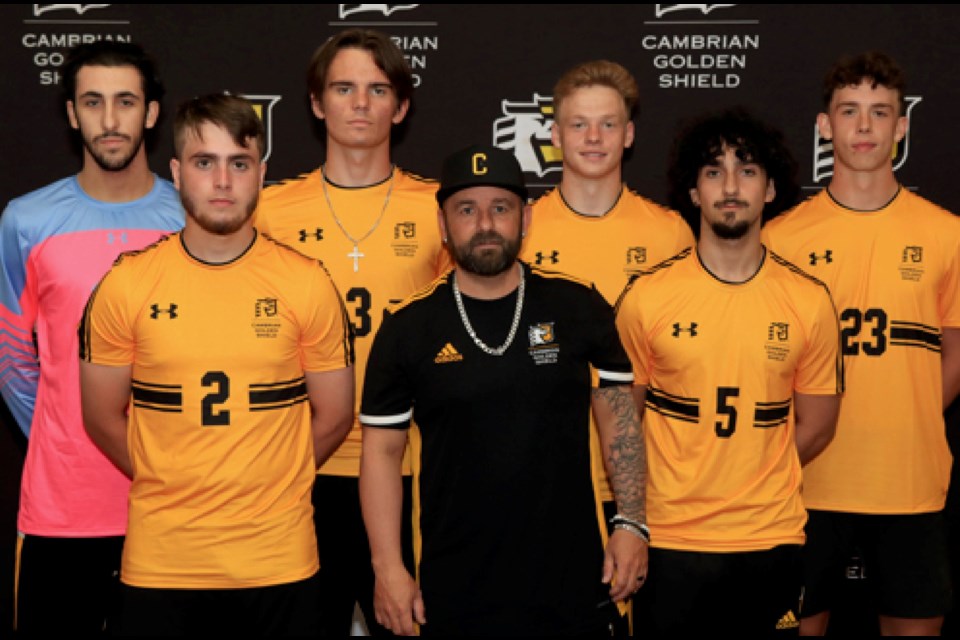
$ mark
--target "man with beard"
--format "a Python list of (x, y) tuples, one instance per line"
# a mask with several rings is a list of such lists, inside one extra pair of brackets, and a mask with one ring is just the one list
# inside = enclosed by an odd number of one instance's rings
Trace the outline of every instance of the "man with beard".
[(122, 251), (138, 249), (183, 226), (183, 213), (173, 185), (150, 172), (143, 137), (157, 122), (163, 90), (154, 63), (137, 44), (98, 40), (71, 50), (61, 71), (67, 119), (82, 141), (83, 157), (80, 172), (11, 201), (0, 218), (0, 314), (4, 327), (0, 337), (5, 355), (0, 372), (0, 391), (13, 417), (29, 439), (21, 486), (15, 610), (16, 627), (24, 634), (74, 636), (102, 633), (115, 601), (121, 550), (126, 527), (129, 481), (87, 437), (81, 419), (76, 328), (91, 290)]
[[(633, 375), (614, 326), (612, 309), (597, 290), (562, 274), (542, 271), (516, 260), (531, 216), (521, 170), (513, 155), (491, 146), (472, 146), (450, 155), (443, 164), (438, 198), (440, 231), (455, 260), (455, 268), (398, 307), (383, 324), (374, 341), (366, 370), (360, 418), (365, 429), (360, 478), (361, 501), (376, 576), (375, 607), (378, 622), (399, 634), (412, 634), (418, 624), (422, 634), (533, 635), (609, 634), (618, 601), (635, 592), (646, 574), (645, 453), (629, 385)], [(404, 566), (401, 551), (401, 460), (411, 419), (421, 431), (422, 451), (414, 463), (419, 492), (421, 545), (416, 582)], [(617, 527), (604, 550), (590, 467), (590, 413), (592, 404), (619, 510)], [(591, 390), (591, 366), (595, 368), (600, 382)]]
[(836, 314), (827, 287), (765, 248), (760, 240), (761, 219), (791, 204), (796, 194), (795, 165), (779, 133), (741, 109), (712, 114), (691, 124), (677, 135), (669, 172), (671, 205), (682, 213), (698, 236), (697, 245), (633, 278), (617, 304), (617, 324), (635, 370), (634, 395), (642, 410), (651, 472), (647, 488), (652, 543), (649, 580), (634, 602), (637, 634), (665, 637), (693, 634), (798, 635), (801, 586), (800, 554), (806, 517), (800, 494), (801, 466), (817, 455), (833, 437), (842, 383)]
[(187, 215), (185, 229), (137, 252), (123, 254), (91, 295), (80, 326), (81, 385), (85, 426), (93, 441), (131, 479), (129, 526), (123, 552), (119, 635), (314, 635), (318, 633), (317, 584), (318, 560), (310, 494), (316, 469), (338, 447), (352, 424), (354, 396), (352, 334), (340, 296), (323, 265), (255, 231), (252, 220), (263, 181), (264, 128), (249, 101), (235, 96), (215, 94), (184, 102), (174, 121), (175, 157), (169, 165)]

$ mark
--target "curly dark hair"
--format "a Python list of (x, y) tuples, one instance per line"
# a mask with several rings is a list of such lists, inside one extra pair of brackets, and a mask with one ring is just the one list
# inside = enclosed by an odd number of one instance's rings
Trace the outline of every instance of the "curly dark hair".
[(872, 87), (882, 86), (897, 92), (899, 99), (898, 103), (900, 116), (906, 113), (905, 98), (906, 82), (905, 73), (895, 60), (885, 53), (877, 51), (868, 51), (858, 54), (845, 56), (836, 61), (824, 77), (822, 91), (822, 98), (825, 111), (829, 112), (831, 101), (836, 91), (845, 87), (856, 86), (865, 81), (870, 81)]
[(738, 158), (758, 164), (774, 183), (776, 193), (773, 201), (765, 205), (762, 218), (764, 222), (796, 204), (800, 191), (797, 179), (798, 165), (785, 143), (784, 136), (780, 130), (758, 119), (743, 107), (737, 106), (699, 117), (683, 126), (675, 138), (667, 174), (669, 185), (668, 197), (670, 206), (680, 213), (699, 238), (701, 212), (699, 207), (694, 205), (689, 191), (696, 186), (700, 170), (705, 166), (712, 164), (723, 152), (724, 145), (735, 148)]

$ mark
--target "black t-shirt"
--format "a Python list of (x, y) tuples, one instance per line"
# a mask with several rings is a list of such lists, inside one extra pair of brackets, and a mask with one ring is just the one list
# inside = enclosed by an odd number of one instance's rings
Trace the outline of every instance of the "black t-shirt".
[[(471, 633), (524, 632), (537, 633), (595, 628), (602, 603), (609, 600), (608, 587), (600, 583), (603, 549), (591, 475), (589, 449), (591, 364), (598, 370), (601, 383), (630, 384), (630, 362), (620, 343), (611, 307), (595, 289), (569, 277), (524, 266), (527, 290), (516, 337), (503, 356), (487, 355), (472, 342), (459, 315), (451, 287), (452, 272), (412, 298), (386, 320), (374, 340), (365, 378), (360, 417), (365, 427), (407, 429), (411, 415), (422, 435), (422, 453), (415, 465), (419, 480), (422, 550), (418, 565), (429, 626)], [(487, 301), (463, 297), (467, 315), (480, 339), (494, 348), (503, 344), (514, 316), (517, 291), (502, 299)]]

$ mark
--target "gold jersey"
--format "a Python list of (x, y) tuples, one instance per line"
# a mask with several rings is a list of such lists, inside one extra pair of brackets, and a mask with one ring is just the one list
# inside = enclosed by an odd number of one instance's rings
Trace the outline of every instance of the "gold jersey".
[[(323, 260), (343, 296), (356, 336), (357, 415), (362, 391), (362, 381), (372, 340), (389, 309), (431, 282), (451, 266), (451, 260), (441, 241), (437, 217), (438, 206), (435, 197), (438, 183), (395, 168), (386, 181), (369, 187), (349, 188), (327, 182), (325, 198), (322, 172), (318, 170), (267, 188), (262, 193), (254, 222), (261, 231), (311, 257)], [(345, 441), (320, 470), (321, 474), (358, 477), (361, 448), (361, 428), (357, 420)], [(404, 459), (404, 473), (410, 474), (409, 455)]]
[(960, 221), (957, 217), (903, 188), (887, 206), (873, 212), (854, 211), (839, 204), (824, 190), (788, 212), (768, 222), (762, 234), (773, 250), (791, 260), (828, 285), (838, 306), (847, 376), (836, 436), (826, 450), (804, 468), (804, 501), (809, 508), (846, 512), (884, 514), (930, 512), (944, 508), (952, 463), (943, 420), (940, 344), (942, 327), (960, 327), (960, 268)]
[(349, 326), (340, 296), (323, 265), (261, 235), (243, 255), (230, 263), (213, 265), (199, 261), (185, 250), (179, 232), (139, 252), (123, 254), (91, 295), (80, 326), (81, 358), (97, 365), (131, 366), (132, 396), (129, 414), (128, 442), (134, 473), (131, 487), (128, 530), (123, 553), (122, 578), (127, 585), (156, 588), (243, 588), (288, 583), (308, 578), (319, 569), (311, 497), (315, 466), (309, 405), (304, 372), (342, 369), (352, 362)]
[[(564, 272), (593, 283), (610, 304), (614, 304), (632, 274), (655, 265), (694, 244), (695, 240), (689, 227), (679, 214), (641, 196), (624, 186), (615, 206), (602, 217), (579, 214), (568, 206), (558, 187), (538, 199), (533, 205), (533, 216), (521, 254), (522, 259), (546, 269)], [(614, 496), (608, 480), (596, 428), (591, 428), (592, 461), (599, 497), (603, 501), (613, 500)]]
[(653, 547), (704, 552), (754, 551), (803, 542), (806, 513), (801, 500), (801, 468), (796, 448), (793, 394), (838, 394), (842, 384), (836, 311), (825, 286), (769, 251), (758, 273), (749, 281), (734, 284), (721, 281), (704, 269), (695, 250), (690, 249), (632, 280), (617, 305), (617, 325), (634, 368), (635, 383), (647, 387), (643, 421), (648, 460), (647, 511)]

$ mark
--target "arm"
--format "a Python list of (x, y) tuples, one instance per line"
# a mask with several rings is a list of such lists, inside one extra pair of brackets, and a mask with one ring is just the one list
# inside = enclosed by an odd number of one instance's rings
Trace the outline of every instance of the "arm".
[(359, 486), (362, 512), (371, 550), (371, 560), (375, 574), (374, 608), (377, 622), (399, 635), (415, 635), (414, 620), (421, 625), (426, 623), (424, 605), (421, 592), (403, 563), (401, 550), (402, 496), (401, 463), (407, 440), (407, 430), (364, 427), (363, 432)]
[(39, 379), (39, 364), (34, 342), (33, 331), (37, 313), (38, 296), (37, 292), (36, 273), (28, 259), (31, 247), (21, 236), (18, 212), (11, 204), (0, 217), (0, 344), (6, 356), (0, 362), (0, 392), (8, 408), (24, 435), (29, 436)]
[[(645, 494), (647, 470), (645, 445), (638, 406), (627, 385), (599, 386), (593, 390), (592, 405), (607, 472), (617, 503), (618, 513), (632, 520), (646, 524)], [(610, 594), (613, 600), (626, 599), (640, 587), (647, 572), (647, 543), (632, 532), (616, 528), (611, 535), (606, 548), (603, 569), (603, 583), (612, 583)]]
[(82, 415), (85, 428), (91, 439), (116, 466), (128, 477), (133, 477), (133, 470), (127, 440), (127, 411), (131, 395), (131, 366), (107, 366), (81, 361), (80, 368)]
[(952, 327), (944, 327), (942, 331), (941, 344), (941, 358), (943, 393), (943, 405), (944, 411), (955, 400), (960, 390), (960, 328)]
[(306, 371), (305, 377), (311, 410), (311, 422), (316, 463), (318, 469), (340, 445), (353, 425), (354, 417), (354, 368), (349, 367), (327, 371)]
[(818, 455), (830, 442), (834, 437), (840, 404), (840, 395), (814, 395), (798, 393), (794, 393), (795, 429), (795, 440), (801, 465), (805, 465)]

